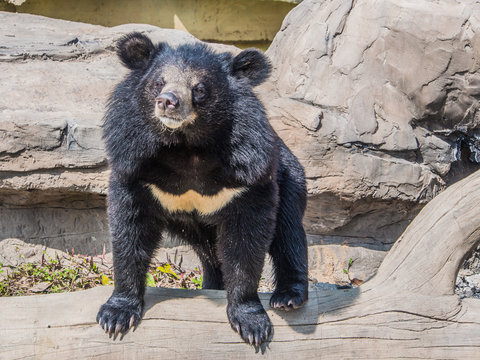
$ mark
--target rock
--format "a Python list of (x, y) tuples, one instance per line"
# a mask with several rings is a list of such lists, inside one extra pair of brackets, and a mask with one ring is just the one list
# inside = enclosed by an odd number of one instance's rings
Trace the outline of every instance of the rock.
[(469, 297), (473, 297), (480, 298), (480, 247), (477, 247), (469, 257), (465, 261), (462, 267), (459, 271), (456, 281), (455, 292), (462, 298)]
[(108, 171), (101, 133), (102, 118), (108, 95), (113, 87), (126, 72), (114, 54), (115, 42), (124, 34), (134, 30), (145, 32), (155, 41), (167, 39), (172, 44), (196, 40), (185, 32), (157, 28), (152, 26), (131, 24), (110, 28), (29, 15), (0, 12), (0, 70), (3, 74), (0, 86), (0, 150), (0, 239), (17, 238), (63, 250), (74, 248), (80, 252), (92, 254), (95, 250), (101, 251), (104, 245), (110, 246), (108, 227), (105, 211), (105, 197), (107, 189)]
[[(350, 284), (350, 280), (355, 278), (365, 281), (372, 277), (385, 256), (385, 248), (380, 249), (377, 244), (362, 244), (362, 246), (346, 243), (342, 244), (338, 244), (338, 237), (332, 237), (313, 235), (308, 235), (309, 251), (309, 276), (316, 281), (339, 284)], [(348, 264), (351, 258), (353, 262), (349, 269)], [(348, 275), (344, 272), (348, 269)]]
[(37, 293), (41, 293), (45, 291), (47, 289), (52, 285), (50, 282), (41, 282), (36, 284), (30, 288), (30, 291)]
[[(480, 4), (472, 1), (428, 1), (406, 2), (384, 1), (381, 6), (371, 0), (359, 2), (336, 0), (305, 0), (288, 15), (268, 52), (274, 68), (272, 79), (256, 89), (267, 107), (272, 124), (305, 166), (309, 193), (305, 224), (309, 234), (311, 276), (322, 282), (346, 281), (343, 271), (350, 258), (355, 259), (350, 275), (363, 281), (371, 276), (388, 249), (422, 207), (441, 190), (479, 167), (480, 153), (478, 102), (480, 91), (479, 61), (480, 55)], [(100, 252), (105, 244), (109, 247), (108, 225), (105, 212), (108, 169), (101, 137), (101, 124), (108, 93), (126, 72), (114, 55), (114, 43), (124, 34), (133, 30), (147, 33), (155, 41), (167, 40), (173, 45), (197, 40), (187, 33), (145, 25), (131, 24), (108, 28), (29, 15), (0, 12), (0, 70), (2, 74), (0, 105), (0, 238), (14, 238), (63, 250), (73, 248), (82, 253)], [(215, 44), (217, 50), (237, 52), (236, 48)]]
[[(55, 258), (57, 250), (48, 248), (42, 245), (25, 243), (19, 239), (12, 239), (4, 239), (0, 241), (0, 263), (5, 267), (16, 267), (26, 263), (34, 263), (41, 264), (43, 254), (51, 258)], [(59, 250), (60, 255), (64, 253)]]
[(472, 1), (448, 1), (437, 2), (426, 0), (412, 2), (382, 1), (381, 7), (377, 1), (305, 0), (290, 12), (267, 52), (274, 67), (272, 82), (263, 86), (263, 91), (273, 125), (305, 166), (308, 179), (309, 200), (305, 222), (308, 233), (337, 238), (337, 243), (375, 243), (379, 248), (394, 242), (422, 206), (448, 185), (478, 168), (480, 149), (478, 140), (480, 79), (479, 71), (480, 49), (480, 4)]
[(473, 274), (475, 275), (467, 276), (466, 275), (465, 279), (469, 286), (472, 287), (480, 288), (480, 274)]

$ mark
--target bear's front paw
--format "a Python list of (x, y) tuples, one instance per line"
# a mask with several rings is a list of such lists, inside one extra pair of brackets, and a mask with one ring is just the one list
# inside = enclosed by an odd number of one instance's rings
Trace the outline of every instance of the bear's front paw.
[(308, 299), (308, 285), (299, 283), (291, 286), (285, 289), (281, 289), (277, 288), (272, 295), (270, 302), (270, 306), (275, 309), (285, 310), (287, 311), (301, 307)]
[(229, 306), (227, 309), (228, 318), (233, 329), (238, 332), (244, 341), (252, 345), (258, 346), (264, 342), (267, 341), (271, 334), (273, 329), (271, 322), (266, 312), (260, 302), (250, 302)]
[(119, 332), (124, 333), (132, 327), (137, 325), (141, 319), (143, 308), (143, 302), (138, 300), (112, 295), (108, 301), (101, 306), (96, 318), (96, 320), (107, 333), (118, 335)]

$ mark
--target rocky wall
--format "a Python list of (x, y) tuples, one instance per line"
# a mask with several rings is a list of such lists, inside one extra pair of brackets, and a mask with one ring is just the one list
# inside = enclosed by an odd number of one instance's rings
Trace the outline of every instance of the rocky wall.
[(265, 86), (272, 123), (305, 166), (308, 179), (309, 203), (305, 222), (309, 233), (318, 235), (321, 240), (327, 235), (337, 237), (337, 242), (388, 244), (393, 243), (422, 206), (448, 185), (477, 169), (480, 158), (479, 115), (480, 81), (479, 67), (480, 53), (480, 3), (473, 1), (377, 1), (305, 0), (290, 12), (267, 52), (275, 68), (272, 82)]
[[(267, 53), (274, 67), (272, 80), (256, 89), (266, 105), (272, 124), (306, 167), (309, 195), (305, 224), (309, 237), (312, 275), (318, 279), (339, 280), (350, 257), (354, 258), (360, 278), (370, 277), (389, 248), (423, 205), (448, 185), (477, 169), (480, 158), (478, 100), (480, 95), (479, 52), (480, 5), (474, 1), (381, 1), (305, 0), (288, 15)], [(184, 32), (132, 24), (108, 28), (29, 15), (0, 12), (0, 167), (0, 238), (16, 238), (65, 250), (73, 248), (88, 253), (109, 244), (105, 205), (108, 171), (101, 136), (101, 123), (108, 94), (125, 73), (114, 53), (114, 42), (123, 34), (133, 30), (145, 32), (156, 41), (167, 40), (174, 44), (197, 40)], [(239, 51), (232, 47), (214, 45), (220, 51)]]

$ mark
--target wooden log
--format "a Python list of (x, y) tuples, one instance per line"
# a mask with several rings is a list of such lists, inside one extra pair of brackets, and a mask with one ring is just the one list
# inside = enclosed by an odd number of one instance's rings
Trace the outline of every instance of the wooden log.
[[(480, 359), (480, 301), (475, 299), (460, 299), (454, 293), (454, 283), (460, 264), (480, 240), (480, 171), (447, 189), (428, 204), (406, 230), (386, 257), (376, 276), (358, 288), (343, 290), (313, 290), (305, 307), (294, 312), (268, 311), (275, 328), (272, 341), (257, 349), (246, 344), (230, 329), (225, 312), (226, 301), (224, 291), (203, 290), (197, 291), (174, 289), (148, 289), (145, 300), (146, 310), (143, 320), (135, 330), (115, 339), (106, 335), (95, 321), (97, 310), (112, 292), (109, 286), (75, 293), (7, 298), (0, 298), (0, 359), (244, 359), (248, 358), (285, 359), (319, 358), (326, 359), (392, 359), (400, 358), (423, 359)], [(267, 308), (270, 294), (261, 294), (262, 303)]]

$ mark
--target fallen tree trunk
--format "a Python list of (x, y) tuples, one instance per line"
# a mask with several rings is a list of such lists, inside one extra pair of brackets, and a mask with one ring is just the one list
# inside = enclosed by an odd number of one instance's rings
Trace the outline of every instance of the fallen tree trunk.
[[(310, 292), (310, 299), (304, 308), (290, 313), (268, 310), (275, 327), (273, 339), (259, 350), (247, 345), (230, 329), (225, 312), (225, 292), (212, 290), (194, 291), (174, 289), (148, 289), (146, 297), (146, 312), (143, 320), (136, 330), (116, 339), (108, 337), (94, 321), (98, 308), (109, 297), (112, 288), (104, 287), (74, 293), (0, 299), (1, 318), (0, 339), (0, 359), (69, 359), (73, 358), (128, 359), (150, 359), (249, 358), (257, 357), (280, 359), (304, 358), (363, 359), (396, 358), (443, 359), (448, 358), (477, 359), (480, 355), (480, 301), (473, 299), (460, 300), (454, 293), (454, 285), (458, 270), (465, 258), (480, 240), (480, 171), (449, 188), (429, 203), (411, 224), (389, 252), (374, 278), (357, 288), (345, 290), (314, 290)], [(268, 306), (269, 294), (261, 294), (264, 307)]]

